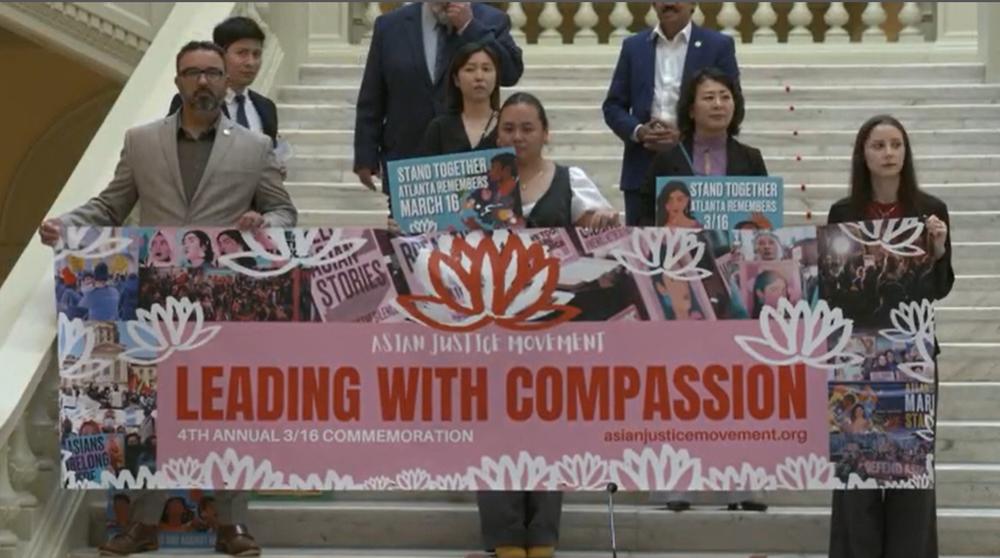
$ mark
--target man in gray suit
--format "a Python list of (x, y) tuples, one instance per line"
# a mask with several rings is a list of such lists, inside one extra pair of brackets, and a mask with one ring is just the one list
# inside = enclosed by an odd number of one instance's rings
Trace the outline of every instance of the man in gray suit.
[[(39, 230), (42, 241), (50, 246), (58, 243), (64, 225), (121, 226), (138, 201), (140, 205), (139, 226), (235, 226), (246, 231), (262, 227), (293, 227), (298, 214), (283, 186), (280, 171), (269, 138), (240, 126), (223, 116), (220, 108), (226, 93), (226, 76), (223, 50), (212, 42), (192, 42), (182, 48), (178, 55), (176, 84), (184, 104), (179, 112), (164, 119), (129, 130), (115, 176), (103, 192), (80, 207), (60, 217), (44, 221)], [(130, 527), (100, 548), (103, 555), (121, 556), (158, 549), (157, 526), (168, 494), (164, 491), (146, 491), (135, 500), (136, 513)], [(247, 505), (246, 494), (221, 492), (217, 496), (219, 524), (216, 550), (235, 556), (258, 556), (261, 549), (243, 526)]]

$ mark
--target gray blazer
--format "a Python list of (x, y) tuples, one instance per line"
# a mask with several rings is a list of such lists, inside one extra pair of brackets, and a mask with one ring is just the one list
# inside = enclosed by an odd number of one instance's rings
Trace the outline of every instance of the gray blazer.
[(129, 130), (126, 134), (123, 150), (113, 179), (99, 195), (60, 218), (65, 225), (121, 226), (138, 201), (140, 206), (138, 226), (232, 226), (246, 211), (253, 210), (263, 214), (269, 227), (294, 227), (297, 222), (297, 211), (284, 187), (279, 168), (270, 140), (264, 136), (250, 131), (222, 116), (217, 131), (215, 142), (203, 177), (192, 199), (188, 199), (181, 178), (177, 145), (177, 114)]

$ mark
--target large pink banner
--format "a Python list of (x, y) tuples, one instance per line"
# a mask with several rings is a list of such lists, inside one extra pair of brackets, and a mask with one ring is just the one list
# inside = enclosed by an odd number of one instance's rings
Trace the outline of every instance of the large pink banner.
[(325, 490), (602, 490), (612, 481), (625, 490), (784, 490), (933, 486), (933, 313), (920, 288), (933, 267), (923, 249), (922, 222), (890, 222), (834, 227), (732, 232), (641, 229), (598, 231), (559, 229), (393, 238), (384, 231), (335, 229), (246, 232), (211, 230), (75, 229), (58, 254), (64, 477), (68, 486)]

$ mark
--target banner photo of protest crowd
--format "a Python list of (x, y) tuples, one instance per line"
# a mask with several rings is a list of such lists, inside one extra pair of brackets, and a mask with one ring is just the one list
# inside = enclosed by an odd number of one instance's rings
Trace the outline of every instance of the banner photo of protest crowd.
[(612, 481), (625, 490), (785, 490), (933, 487), (935, 380), (934, 314), (924, 290), (931, 269), (923, 223), (915, 218), (817, 227), (725, 231), (670, 228), (520, 229), (398, 236), (381, 229), (268, 229), (249, 233), (227, 229), (69, 228), (56, 253), (63, 483), (72, 488), (351, 490), (602, 490)]

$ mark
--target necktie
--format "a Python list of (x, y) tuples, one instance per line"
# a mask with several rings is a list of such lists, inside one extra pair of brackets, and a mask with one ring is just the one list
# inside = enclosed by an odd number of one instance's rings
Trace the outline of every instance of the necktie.
[(249, 125), (245, 109), (245, 103), (246, 97), (241, 94), (237, 94), (234, 99), (237, 105), (236, 122), (245, 128), (249, 129)]
[(447, 72), (448, 69), (447, 48), (450, 35), (448, 27), (438, 23), (435, 28), (437, 35), (437, 44), (435, 62), (434, 77), (433, 81), (436, 83), (439, 76)]

